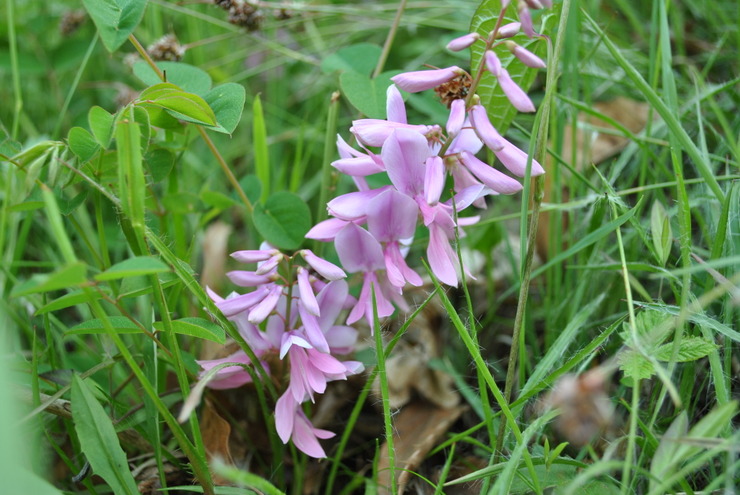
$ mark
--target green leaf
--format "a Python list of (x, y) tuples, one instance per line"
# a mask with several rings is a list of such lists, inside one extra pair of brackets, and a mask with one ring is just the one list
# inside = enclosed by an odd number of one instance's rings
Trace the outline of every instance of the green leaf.
[(311, 215), (308, 205), (297, 195), (287, 192), (279, 192), (270, 196), (264, 206), (260, 204), (255, 205), (253, 216), (255, 226), (264, 239), (275, 247), (288, 250), (294, 250), (299, 248), (303, 242), (305, 235), (311, 227)]
[(11, 297), (20, 297), (28, 294), (46, 292), (64, 289), (80, 285), (87, 281), (86, 275), (87, 267), (85, 263), (81, 262), (74, 262), (51, 273), (47, 274), (35, 274), (30, 279), (15, 286), (11, 293)]
[(172, 116), (178, 119), (197, 124), (211, 126), (216, 126), (216, 118), (213, 111), (203, 98), (195, 94), (186, 92), (175, 85), (170, 83), (160, 83), (146, 89), (142, 92), (137, 100), (141, 105), (151, 105), (163, 108)]
[(121, 447), (112, 422), (87, 385), (79, 376), (75, 375), (73, 379), (71, 395), (72, 415), (76, 431), (82, 450), (95, 473), (104, 479), (116, 495), (125, 494), (135, 495), (139, 493), (134, 479), (129, 469), (126, 456)]
[(154, 182), (158, 182), (163, 180), (168, 177), (174, 165), (175, 157), (171, 151), (161, 148), (156, 148), (158, 149), (150, 150), (145, 156), (144, 161), (148, 168)]
[[(171, 322), (173, 331), (178, 334), (187, 335), (223, 344), (225, 341), (225, 331), (221, 327), (210, 321), (202, 318), (192, 317), (188, 317), (177, 320)], [(153, 327), (159, 331), (164, 331), (164, 326), (162, 322), (154, 322)]]
[[(212, 83), (210, 75), (200, 68), (181, 62), (162, 61), (155, 64), (165, 73), (166, 81), (175, 85), (187, 92), (203, 96), (211, 89)], [(146, 61), (141, 60), (135, 63), (133, 67), (133, 73), (138, 78), (147, 86), (152, 86), (162, 82), (159, 76), (149, 65)]]
[[(97, 319), (91, 319), (69, 328), (65, 333), (66, 335), (87, 334), (103, 334), (107, 333), (103, 320)], [(128, 334), (135, 333), (141, 333), (141, 328), (129, 318), (121, 316), (110, 316), (107, 321), (116, 333), (124, 333)]]
[(83, 0), (83, 3), (99, 32), (104, 45), (109, 52), (114, 52), (125, 42), (141, 20), (148, 0)]
[(224, 194), (219, 192), (207, 190), (203, 190), (200, 194), (200, 200), (205, 204), (214, 208), (222, 210), (229, 208), (238, 203), (235, 200)]
[[(712, 318), (700, 313), (694, 314), (690, 314), (688, 318), (691, 322), (707, 329), (712, 330), (723, 335), (728, 338), (740, 343), (740, 333), (728, 326), (723, 324)], [(682, 312), (678, 306), (652, 303), (635, 302), (635, 304), (642, 307), (672, 315), (677, 316)]]
[(392, 83), (390, 78), (400, 73), (400, 71), (390, 71), (380, 74), (377, 78), (371, 79), (366, 75), (356, 72), (345, 72), (340, 75), (340, 86), (342, 91), (352, 105), (361, 112), (370, 118), (386, 119), (386, 93), (387, 89)]
[(127, 259), (114, 265), (105, 271), (95, 276), (95, 279), (99, 281), (106, 281), (151, 274), (166, 272), (170, 271), (169, 267), (157, 258), (146, 256), (140, 256)]
[[(655, 348), (665, 341), (672, 332), (673, 327), (665, 323), (672, 317), (663, 313), (652, 311), (642, 311), (635, 316), (635, 326), (640, 343), (648, 352), (652, 352)], [(632, 341), (630, 324), (627, 320), (622, 324), (623, 328), (620, 335), (626, 344)]]
[[(680, 342), (677, 359), (676, 357), (676, 362), (686, 362), (695, 361), (708, 355), (717, 349), (717, 345), (709, 341), (699, 337), (684, 337)], [(667, 343), (658, 347), (655, 352), (656, 359), (663, 361), (670, 361), (672, 356), (673, 348), (673, 343)]]
[(660, 265), (664, 267), (670, 254), (672, 239), (672, 234), (670, 222), (670, 218), (667, 214), (663, 206), (659, 201), (654, 201), (651, 211), (651, 234), (654, 248)]
[(77, 290), (64, 295), (46, 304), (37, 310), (36, 309), (35, 315), (40, 315), (66, 308), (80, 304), (84, 304), (101, 298), (107, 293), (109, 293), (107, 287), (102, 286), (98, 288), (103, 291), (87, 291)]
[(217, 126), (212, 128), (212, 130), (228, 134), (232, 134), (236, 128), (241, 118), (246, 98), (246, 92), (242, 85), (235, 83), (226, 83), (215, 87), (203, 96), (205, 100), (211, 108), (215, 114)]
[(651, 488), (657, 485), (657, 480), (661, 480), (669, 473), (667, 469), (674, 465), (674, 452), (677, 441), (686, 436), (688, 429), (688, 417), (686, 411), (682, 411), (674, 420), (663, 435), (661, 440), (651, 462), (650, 471), (654, 479), (649, 480)]
[[(127, 277), (122, 280), (118, 294), (119, 299), (135, 297), (153, 292), (152, 291), (152, 284), (149, 276), (137, 276), (133, 277)], [(179, 280), (172, 272), (164, 272), (159, 274), (158, 278), (162, 287), (165, 288), (178, 284)]]
[(113, 126), (116, 117), (97, 105), (90, 108), (88, 115), (88, 124), (96, 141), (102, 148), (106, 149), (109, 145), (113, 135)]
[(368, 76), (372, 73), (377, 64), (382, 52), (382, 48), (378, 45), (367, 43), (360, 43), (342, 48), (324, 59), (321, 64), (321, 70), (325, 73), (330, 73), (336, 71), (349, 72), (354, 72)]
[(59, 208), (60, 213), (63, 215), (68, 216), (86, 200), (90, 189), (84, 189), (79, 193), (70, 199), (66, 198), (62, 190), (55, 189), (55, 195)]
[[(480, 97), (482, 105), (486, 107), (490, 121), (501, 134), (505, 133), (517, 112), (504, 94), (495, 77), (485, 70), (476, 92)], [(494, 49), (504, 69), (508, 71), (512, 79), (526, 92), (535, 80), (539, 70), (527, 67), (520, 61), (502, 44)], [(470, 32), (478, 32), (484, 40), (495, 26), (501, 10), (501, 0), (488, 0), (481, 3), (472, 18)], [(544, 37), (527, 38), (525, 34), (521, 33), (510, 39), (540, 57), (544, 57), (547, 47)], [(484, 47), (482, 43), (475, 43), (471, 49), (471, 73), (474, 78), (482, 63), (484, 52)], [(550, 25), (556, 18), (555, 14), (549, 13), (542, 16), (543, 24), (542, 33), (546, 35), (552, 34)], [(503, 24), (516, 21), (515, 15), (516, 9), (509, 6)]]
[(652, 363), (645, 357), (635, 350), (627, 348), (618, 355), (618, 361), (621, 369), (627, 378), (640, 379), (648, 379), (655, 373)]
[(100, 149), (100, 146), (96, 140), (86, 129), (79, 127), (74, 127), (70, 129), (67, 140), (71, 151), (83, 162), (87, 161), (94, 156), (96, 152)]
[(256, 175), (252, 174), (247, 174), (238, 182), (244, 191), (248, 198), (253, 204), (259, 202), (263, 188), (260, 179)]
[(118, 173), (118, 190), (122, 205), (122, 211), (128, 218), (134, 228), (140, 230), (143, 236), (145, 209), (145, 199), (146, 185), (143, 171), (141, 132), (140, 124), (135, 120), (135, 114), (132, 107), (127, 107), (122, 113), (116, 125), (116, 134)]

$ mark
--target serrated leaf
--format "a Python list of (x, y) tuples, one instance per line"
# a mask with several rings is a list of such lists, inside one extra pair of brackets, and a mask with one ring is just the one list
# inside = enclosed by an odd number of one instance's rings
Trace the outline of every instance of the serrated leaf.
[(86, 129), (79, 127), (74, 127), (69, 130), (67, 141), (70, 149), (82, 162), (87, 161), (94, 156), (96, 152), (100, 149), (100, 146), (94, 137)]
[(100, 146), (106, 149), (110, 143), (113, 135), (113, 126), (116, 117), (97, 105), (90, 108), (88, 115), (88, 124), (95, 139)]
[[(202, 318), (191, 317), (171, 321), (172, 329), (175, 333), (192, 336), (198, 338), (217, 342), (223, 344), (225, 341), (225, 331), (221, 327), (210, 321)], [(154, 322), (153, 327), (159, 331), (164, 331), (164, 326), (162, 322)]]
[(624, 350), (619, 354), (618, 361), (621, 369), (626, 377), (634, 379), (649, 379), (654, 373), (654, 369), (652, 363), (645, 357), (635, 350), (629, 348)]
[(228, 134), (232, 134), (236, 128), (241, 118), (246, 98), (246, 92), (242, 85), (235, 83), (226, 83), (215, 87), (203, 96), (204, 99), (212, 109), (215, 115), (217, 124), (212, 130)]
[(104, 45), (109, 52), (114, 52), (125, 42), (141, 20), (148, 0), (83, 0), (83, 4), (96, 26), (99, 32)]
[(178, 119), (197, 124), (212, 126), (216, 126), (216, 118), (213, 111), (203, 98), (195, 94), (186, 92), (172, 83), (159, 83), (148, 88), (142, 92), (137, 100), (141, 105), (151, 105), (163, 108), (174, 117)]
[(294, 250), (299, 248), (303, 242), (305, 235), (311, 227), (311, 215), (308, 205), (297, 195), (287, 192), (279, 192), (270, 196), (264, 205), (257, 204), (254, 209), (253, 218), (255, 226), (264, 239), (275, 247), (288, 250)]
[(95, 276), (95, 279), (99, 281), (105, 281), (144, 275), (148, 275), (170, 271), (169, 267), (157, 258), (146, 256), (140, 256), (127, 259), (114, 265), (105, 271)]
[[(202, 69), (182, 62), (163, 61), (155, 63), (165, 74), (167, 82), (173, 84), (187, 92), (203, 96), (211, 89), (212, 83), (210, 75)], [(133, 73), (138, 78), (147, 86), (152, 86), (162, 82), (159, 76), (145, 61), (142, 60), (135, 63), (133, 67)]]
[(34, 293), (46, 292), (68, 288), (80, 285), (87, 281), (86, 275), (87, 267), (85, 263), (81, 262), (75, 262), (61, 268), (49, 274), (39, 274), (33, 275), (30, 279), (15, 286), (11, 293), (11, 297), (18, 297)]
[[(673, 327), (665, 322), (671, 317), (665, 314), (653, 311), (642, 311), (635, 316), (635, 325), (640, 344), (649, 352), (661, 344), (671, 333)], [(623, 329), (620, 334), (626, 344), (631, 342), (632, 337), (629, 321), (623, 322)]]
[[(490, 72), (485, 71), (476, 92), (480, 97), (481, 103), (487, 110), (489, 118), (494, 127), (503, 135), (518, 112), (511, 104), (498, 84), (496, 79)], [(503, 68), (507, 70), (512, 79), (526, 92), (534, 81), (539, 71), (526, 66), (513, 55), (503, 44), (494, 50), (501, 62)], [(495, 26), (501, 10), (501, 0), (488, 0), (481, 3), (472, 18), (470, 32), (478, 32), (484, 40)], [(539, 57), (544, 57), (546, 52), (547, 44), (545, 40), (537, 37), (529, 39), (522, 33), (510, 39)], [(481, 65), (484, 53), (483, 44), (477, 43), (471, 47), (471, 66), (474, 78)], [(543, 27), (542, 33), (546, 35), (550, 34), (550, 25), (555, 19), (552, 9), (542, 16)], [(516, 10), (510, 7), (507, 11), (508, 15), (504, 16), (503, 24), (518, 21), (513, 16)]]
[(340, 79), (340, 86), (343, 93), (353, 106), (369, 118), (386, 119), (386, 93), (387, 89), (392, 83), (390, 78), (400, 73), (400, 71), (393, 71), (385, 72), (372, 79), (365, 75), (357, 72), (349, 71), (341, 74)]
[[(102, 319), (92, 319), (81, 323), (70, 328), (64, 333), (68, 335), (83, 334), (104, 334), (108, 332)], [(141, 333), (141, 328), (129, 318), (121, 316), (112, 316), (107, 318), (108, 323), (116, 333)]]
[[(702, 338), (698, 337), (684, 337), (680, 343), (676, 362), (688, 362), (697, 360), (706, 356), (717, 349), (717, 345)], [(673, 343), (667, 343), (658, 347), (655, 352), (656, 359), (663, 361), (670, 361), (673, 350)]]
[[(690, 314), (688, 318), (691, 322), (721, 334), (728, 338), (740, 343), (740, 333), (726, 325), (719, 322), (713, 318), (699, 313)], [(678, 316), (682, 311), (678, 306), (652, 303), (635, 302), (636, 305), (656, 311), (675, 316)]]
[(112, 422), (87, 385), (79, 376), (75, 375), (72, 382), (71, 399), (72, 415), (76, 431), (82, 450), (95, 473), (104, 479), (116, 495), (135, 495), (139, 493), (134, 479), (128, 466), (126, 456), (121, 447)]
[(378, 45), (367, 43), (360, 43), (342, 48), (325, 58), (321, 64), (321, 70), (325, 73), (330, 73), (336, 71), (351, 71), (368, 76), (370, 75), (376, 66), (382, 52), (382, 48)]

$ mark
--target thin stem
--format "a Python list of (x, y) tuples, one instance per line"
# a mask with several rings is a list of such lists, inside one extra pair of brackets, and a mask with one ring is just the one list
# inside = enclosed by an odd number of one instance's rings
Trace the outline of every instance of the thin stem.
[(91, 56), (96, 46), (98, 38), (98, 34), (95, 34), (85, 54), (75, 75), (75, 77), (70, 87), (56, 123), (52, 133), (52, 138), (57, 140), (66, 114), (72, 99)]
[(381, 55), (373, 73), (373, 78), (377, 77), (382, 71), (390, 51), (391, 47), (400, 23), (401, 18), (406, 7), (407, 0), (401, 0), (400, 4), (396, 12), (396, 15), (390, 29), (385, 41)]
[(15, 0), (8, 0), (6, 5), (8, 18), (8, 38), (14, 94), (15, 103), (13, 113), (13, 118), (11, 130), (11, 138), (17, 140), (20, 116), (23, 106), (23, 100), (20, 81), (20, 77), (16, 39), (14, 11), (14, 4)]

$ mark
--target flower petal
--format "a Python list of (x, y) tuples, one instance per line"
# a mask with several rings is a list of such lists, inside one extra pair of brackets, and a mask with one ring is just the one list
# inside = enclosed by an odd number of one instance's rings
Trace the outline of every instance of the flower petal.
[(382, 148), (381, 155), (389, 177), (394, 186), (402, 193), (413, 197), (423, 191), (426, 159), (430, 156), (430, 149), (426, 138), (420, 134), (406, 129), (396, 129), (388, 138)]
[(407, 124), (407, 118), (405, 106), (402, 95), (395, 85), (390, 85), (387, 90), (386, 95), (386, 108), (387, 120), (404, 124)]
[(442, 69), (438, 69), (408, 72), (396, 75), (390, 79), (400, 88), (408, 92), (413, 93), (431, 89), (444, 83), (448, 82), (464, 72), (457, 65)]
[(335, 247), (338, 255), (343, 267), (348, 271), (352, 273), (357, 272), (370, 272), (384, 268), (384, 263), (382, 249), (378, 241), (367, 231), (350, 222), (335, 238)]

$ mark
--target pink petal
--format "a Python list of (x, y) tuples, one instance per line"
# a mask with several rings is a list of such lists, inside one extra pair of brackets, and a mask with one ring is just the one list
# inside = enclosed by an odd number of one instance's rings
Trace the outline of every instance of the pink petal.
[(515, 36), (520, 31), (521, 27), (521, 23), (517, 22), (511, 22), (500, 27), (497, 34), (497, 38), (507, 38)]
[(302, 267), (298, 267), (297, 274), (297, 279), (300, 299), (302, 306), (306, 308), (309, 312), (315, 316), (319, 316), (320, 310), (315, 296), (309, 280), (309, 272)]
[(384, 170), (378, 163), (368, 156), (342, 158), (331, 163), (331, 165), (342, 173), (352, 176), (365, 176), (375, 174), (383, 171)]
[(546, 64), (542, 59), (523, 47), (512, 41), (507, 41), (506, 46), (514, 55), (518, 59), (527, 66), (531, 68), (545, 68)]
[(448, 82), (464, 72), (458, 66), (453, 66), (447, 68), (409, 72), (400, 74), (390, 79), (400, 88), (408, 92), (413, 93), (431, 89), (444, 83)]
[(263, 275), (258, 275), (254, 272), (250, 271), (232, 271), (226, 273), (227, 277), (236, 285), (243, 287), (254, 287), (271, 282), (270, 277)]
[(309, 421), (302, 412), (297, 411), (294, 424), (292, 440), (297, 449), (314, 458), (326, 458), (325, 452), (318, 441), (316, 432), (319, 432), (323, 438), (328, 438), (331, 433), (324, 430), (320, 430), (313, 428)]
[(319, 318), (319, 325), (323, 331), (327, 331), (335, 323), (338, 316), (343, 309), (344, 303), (348, 296), (348, 284), (343, 280), (338, 280), (329, 283), (322, 289), (317, 296), (317, 300), (321, 309), (321, 315)]
[(409, 197), (393, 189), (388, 189), (371, 201), (368, 206), (369, 212), (367, 222), (368, 230), (379, 242), (388, 242), (413, 236), (418, 217), (418, 208), (415, 201)]
[(501, 70), (497, 77), (500, 85), (503, 91), (509, 100), (516, 109), (522, 112), (535, 112), (535, 107), (528, 95), (514, 82), (506, 69), (501, 69)]
[(480, 35), (477, 33), (470, 33), (454, 39), (447, 44), (446, 48), (451, 51), (458, 52), (463, 50), (471, 46), (479, 39), (480, 39)]
[(345, 269), (351, 273), (358, 272), (370, 272), (384, 268), (384, 263), (382, 249), (377, 240), (367, 231), (354, 224), (350, 223), (335, 237), (335, 247), (340, 260)]
[(487, 70), (497, 77), (499, 76), (502, 70), (502, 66), (500, 61), (496, 54), (492, 50), (487, 50), (484, 56)]
[(254, 306), (264, 299), (268, 295), (269, 290), (265, 285), (250, 293), (223, 300), (224, 301), (216, 303), (216, 305), (225, 316), (229, 317), (233, 316)]
[(455, 267), (452, 260), (457, 258), (453, 252), (446, 234), (439, 228), (433, 224), (430, 228), (430, 238), (427, 251), (427, 255), (430, 267), (437, 278), (442, 282), (451, 286), (457, 286), (458, 279)]
[(354, 122), (350, 130), (357, 138), (360, 142), (368, 146), (381, 147), (394, 130), (401, 128), (412, 130), (424, 136), (435, 129), (433, 126), (421, 125), (411, 125), (390, 121), (375, 119), (361, 119)]
[(324, 353), (328, 353), (330, 352), (328, 343), (319, 325), (319, 323), (315, 315), (311, 314), (305, 309), (303, 305), (299, 304), (298, 307), (299, 312), (302, 321), (306, 336), (308, 340), (314, 348)]
[(265, 320), (270, 313), (274, 310), (282, 293), (282, 286), (275, 285), (270, 290), (266, 296), (256, 305), (250, 309), (248, 319), (249, 323), (258, 324)]
[(495, 129), (490, 122), (485, 108), (481, 105), (474, 105), (469, 112), (471, 122), (478, 136), (488, 148), (494, 151), (501, 150), (504, 146), (504, 140), (500, 134)]
[(496, 170), (472, 155), (463, 151), (460, 155), (461, 162), (479, 179), (487, 186), (496, 192), (503, 194), (512, 194), (521, 190), (522, 186), (519, 182)]
[(330, 201), (327, 205), (329, 212), (334, 216), (341, 219), (349, 221), (363, 219), (367, 214), (367, 208), (369, 201), (376, 197), (391, 186), (385, 186), (377, 189), (366, 191), (360, 191), (344, 194)]
[(254, 263), (267, 260), (275, 254), (275, 250), (243, 250), (231, 253), (231, 257), (232, 257), (238, 261), (245, 263)]
[(348, 221), (336, 218), (330, 218), (332, 219), (325, 220), (312, 227), (305, 236), (306, 238), (319, 240), (327, 242), (333, 240), (338, 232), (347, 225)]
[(281, 440), (285, 444), (287, 444), (293, 432), (295, 414), (298, 404), (293, 398), (289, 391), (287, 391), (276, 401), (275, 412), (275, 424), (277, 432)]
[[(526, 167), (528, 156), (526, 153), (508, 141), (504, 140), (505, 142), (503, 149), (494, 152), (496, 156), (509, 171), (518, 176), (523, 177), (526, 175)], [(531, 172), (532, 177), (541, 175), (545, 173), (544, 169), (536, 160), (532, 159)]]
[(450, 112), (446, 126), (447, 131), (449, 136), (456, 136), (461, 130), (465, 120), (465, 113), (466, 105), (464, 99), (456, 99), (451, 103)]
[[(308, 249), (305, 249), (300, 251), (300, 252), (304, 259), (315, 271), (328, 280), (332, 281), (342, 279), (346, 277), (346, 273), (342, 269), (330, 262), (318, 256)], [(347, 222), (342, 222), (342, 228), (346, 223)]]
[(392, 183), (401, 193), (413, 196), (422, 192), (424, 183), (425, 161), (430, 155), (430, 149), (426, 138), (418, 133), (405, 129), (396, 129), (386, 141), (381, 152), (381, 156), (386, 166), (388, 175)]
[(387, 90), (386, 95), (387, 100), (386, 105), (387, 120), (404, 124), (407, 124), (407, 119), (405, 105), (401, 94), (395, 85), (390, 85)]
[(478, 153), (483, 146), (483, 142), (478, 137), (475, 130), (473, 128), (469, 118), (466, 118), (461, 131), (455, 137), (447, 151), (446, 155), (452, 155), (464, 150), (474, 154)]
[(446, 176), (444, 163), (441, 157), (437, 156), (434, 156), (427, 159), (424, 182), (425, 199), (428, 204), (432, 205), (438, 202), (444, 188)]

